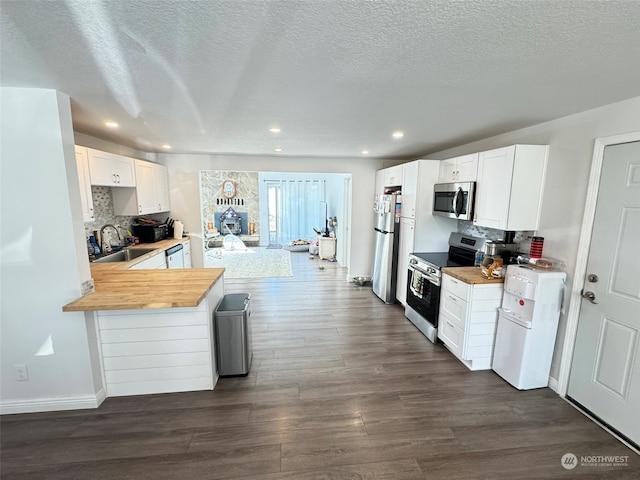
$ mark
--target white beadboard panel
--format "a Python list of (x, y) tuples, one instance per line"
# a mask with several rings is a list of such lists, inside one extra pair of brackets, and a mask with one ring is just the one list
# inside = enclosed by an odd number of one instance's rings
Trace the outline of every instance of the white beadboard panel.
[(490, 311), (478, 312), (473, 312), (472, 314), (473, 316), (470, 321), (471, 325), (476, 324), (480, 324), (489, 323), (496, 324), (498, 316), (497, 308), (495, 308)]
[(123, 329), (180, 326), (199, 325), (208, 324), (211, 320), (205, 315), (195, 315), (191, 312), (173, 313), (169, 314), (158, 314), (154, 316), (144, 315), (135, 315), (127, 314), (116, 316), (109, 316), (107, 317), (99, 316), (99, 325), (101, 330)]
[(167, 367), (147, 368), (128, 370), (121, 370), (105, 371), (106, 380), (108, 385), (119, 383), (158, 381), (170, 381), (174, 379), (188, 379), (206, 377), (211, 379), (211, 365), (203, 364), (205, 365), (197, 365), (174, 367)]
[(97, 312), (100, 317), (131, 315), (160, 315), (164, 314), (187, 313), (202, 312), (206, 311), (206, 306), (202, 300), (201, 303), (196, 307), (183, 307), (169, 308), (147, 309), (116, 310), (104, 310)]
[(494, 334), (489, 334), (487, 335), (469, 335), (467, 339), (467, 347), (485, 346), (489, 346), (493, 347), (494, 341)]
[(126, 329), (110, 330), (101, 330), (101, 340), (103, 344), (115, 343), (155, 341), (170, 340), (172, 341), (186, 339), (209, 338), (208, 326), (204, 325), (199, 326), (162, 327), (156, 328)]
[(209, 352), (210, 348), (210, 340), (205, 338), (201, 339), (195, 339), (147, 342), (116, 343), (112, 344), (102, 344), (102, 351), (105, 360), (110, 357), (163, 354), (194, 352)]
[(501, 303), (498, 299), (481, 299), (479, 300), (474, 298), (471, 304), (471, 311), (475, 317), (475, 312), (491, 312), (497, 315), (497, 308), (499, 308)]
[(466, 358), (475, 360), (481, 357), (492, 357), (493, 353), (493, 344), (490, 345), (469, 347), (466, 350)]
[(135, 369), (197, 365), (203, 365), (210, 362), (210, 355), (207, 351), (197, 352), (168, 354), (142, 355), (115, 357), (105, 358), (104, 363), (105, 371)]
[(472, 291), (472, 298), (474, 303), (481, 300), (496, 300), (501, 301), (503, 294), (503, 284), (498, 284), (494, 285), (475, 285)]
[(495, 316), (492, 322), (482, 323), (472, 323), (469, 327), (469, 336), (476, 335), (495, 335), (496, 328), (497, 322)]
[(129, 383), (107, 384), (108, 397), (159, 393), (182, 392), (208, 390), (212, 390), (214, 385), (211, 376), (187, 379), (178, 379)]

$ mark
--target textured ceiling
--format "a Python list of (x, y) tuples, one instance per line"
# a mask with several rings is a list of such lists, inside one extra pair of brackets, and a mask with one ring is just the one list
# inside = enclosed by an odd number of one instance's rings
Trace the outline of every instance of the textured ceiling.
[[(0, 81), (3, 86), (55, 88), (71, 95), (75, 130), (147, 151), (158, 151), (163, 143), (171, 144), (174, 152), (273, 154), (275, 145), (283, 148), (281, 155), (354, 157), (366, 148), (372, 157), (414, 158), (449, 147), (640, 95), (640, 0), (616, 1), (557, 0), (376, 1), (352, 0), (229, 0), (9, 1), (1, 0)], [(102, 124), (107, 118), (119, 122), (120, 128), (111, 131)], [(395, 141), (390, 134), (397, 129), (405, 132), (404, 138)], [(278, 135), (268, 132), (275, 124), (283, 129)]]

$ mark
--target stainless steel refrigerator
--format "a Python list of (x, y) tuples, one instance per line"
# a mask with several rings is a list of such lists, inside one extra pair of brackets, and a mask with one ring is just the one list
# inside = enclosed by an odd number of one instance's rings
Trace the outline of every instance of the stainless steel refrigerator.
[(397, 260), (399, 241), (399, 232), (400, 196), (394, 194), (390, 195), (377, 195), (374, 204), (374, 215), (375, 251), (372, 282), (373, 292), (386, 303), (396, 303), (396, 297)]

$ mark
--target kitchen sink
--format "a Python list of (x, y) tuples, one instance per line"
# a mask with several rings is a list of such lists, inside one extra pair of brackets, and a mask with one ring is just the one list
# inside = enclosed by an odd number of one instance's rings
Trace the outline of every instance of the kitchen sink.
[(156, 250), (158, 250), (154, 248), (139, 248), (135, 249), (127, 249), (116, 252), (94, 260), (92, 261), (95, 263), (126, 262), (129, 261)]

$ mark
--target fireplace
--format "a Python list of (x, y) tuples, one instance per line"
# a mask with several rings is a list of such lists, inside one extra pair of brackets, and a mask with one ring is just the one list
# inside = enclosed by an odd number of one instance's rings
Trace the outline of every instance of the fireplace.
[(233, 208), (229, 207), (228, 209), (219, 216), (219, 222), (220, 226), (219, 230), (222, 235), (230, 234), (238, 235), (246, 233), (246, 226), (243, 226), (243, 214), (236, 212)]

